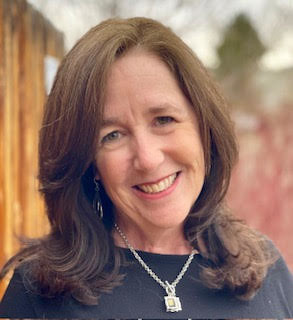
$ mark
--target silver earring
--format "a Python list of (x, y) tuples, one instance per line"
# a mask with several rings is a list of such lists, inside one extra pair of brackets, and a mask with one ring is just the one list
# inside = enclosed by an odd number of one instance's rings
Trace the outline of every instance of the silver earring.
[(98, 214), (99, 217), (102, 221), (103, 217), (103, 210), (101, 201), (100, 196), (100, 192), (99, 194), (100, 189), (98, 179), (97, 181), (94, 177), (95, 191), (95, 193), (93, 201), (93, 207), (94, 209)]

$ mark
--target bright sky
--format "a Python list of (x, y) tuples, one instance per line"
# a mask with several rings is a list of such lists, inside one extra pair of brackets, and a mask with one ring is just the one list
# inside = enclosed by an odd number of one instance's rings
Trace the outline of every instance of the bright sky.
[(46, 15), (58, 29), (63, 31), (65, 35), (66, 47), (71, 48), (75, 41), (91, 27), (111, 16), (109, 9), (109, 4), (114, 3), (118, 15), (122, 17), (139, 16), (147, 16), (159, 20), (168, 25), (188, 43), (207, 66), (211, 67), (217, 65), (217, 57), (215, 49), (221, 40), (223, 29), (230, 24), (237, 14), (243, 12), (248, 14), (253, 24), (257, 29), (264, 44), (269, 49), (262, 59), (261, 66), (265, 69), (276, 70), (293, 66), (293, 0), (180, 0), (125, 0), (121, 1), (105, 0), (101, 1), (93, 0), (27, 0)]

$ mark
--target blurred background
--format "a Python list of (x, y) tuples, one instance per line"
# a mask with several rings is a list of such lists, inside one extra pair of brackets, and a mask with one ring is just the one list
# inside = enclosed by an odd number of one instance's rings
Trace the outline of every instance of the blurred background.
[[(43, 105), (52, 84), (55, 72), (62, 57), (89, 28), (110, 17), (146, 16), (156, 19), (171, 27), (195, 52), (217, 80), (229, 102), (240, 146), (240, 160), (234, 172), (227, 200), (236, 215), (246, 220), (249, 225), (269, 236), (280, 250), (293, 272), (293, 217), (293, 133), (293, 0), (102, 0), (0, 0), (0, 189), (0, 266), (18, 249), (17, 235), (40, 236), (48, 230), (42, 201), (38, 195), (37, 168), (37, 139)], [(0, 296), (5, 284), (1, 283)]]

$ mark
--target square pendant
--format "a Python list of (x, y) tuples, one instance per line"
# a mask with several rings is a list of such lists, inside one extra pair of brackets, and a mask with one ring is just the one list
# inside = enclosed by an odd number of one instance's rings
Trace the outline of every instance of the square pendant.
[(164, 299), (165, 299), (166, 311), (169, 312), (177, 312), (182, 310), (181, 305), (180, 299), (178, 297), (174, 296), (165, 296)]

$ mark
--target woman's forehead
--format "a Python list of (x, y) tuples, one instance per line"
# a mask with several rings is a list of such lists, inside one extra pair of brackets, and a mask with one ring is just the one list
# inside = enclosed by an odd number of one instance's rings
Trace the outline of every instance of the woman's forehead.
[(112, 109), (116, 111), (128, 105), (144, 105), (148, 109), (144, 112), (153, 113), (167, 109), (175, 111), (180, 110), (182, 105), (188, 105), (189, 102), (182, 90), (173, 74), (165, 63), (163, 63), (157, 56), (141, 51), (133, 51), (117, 60), (113, 65), (106, 84), (104, 111), (111, 119)]

